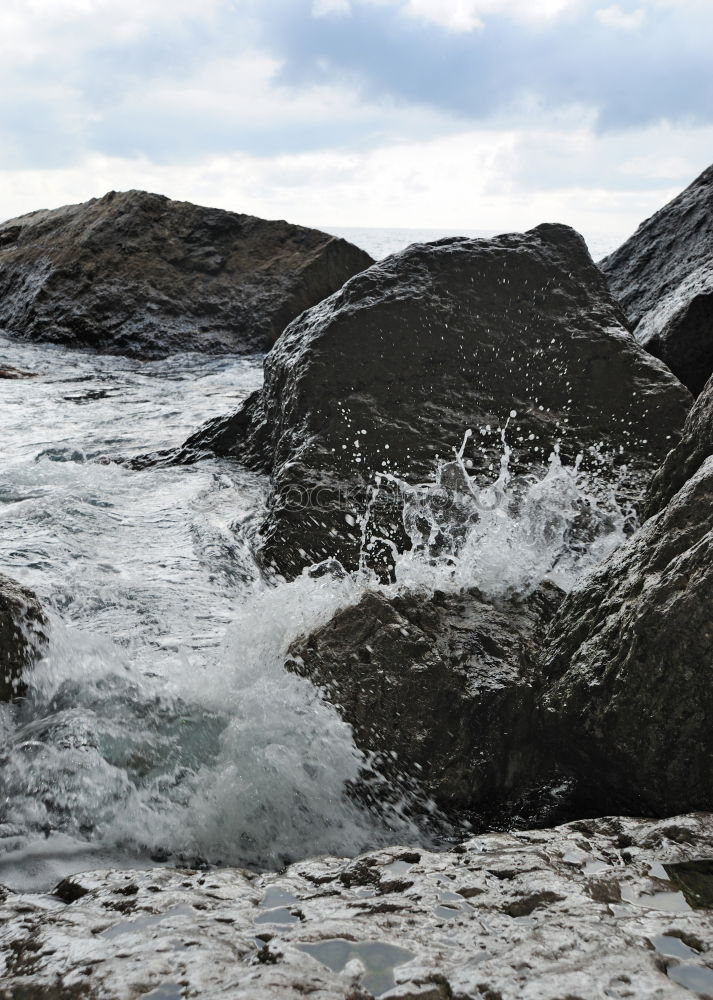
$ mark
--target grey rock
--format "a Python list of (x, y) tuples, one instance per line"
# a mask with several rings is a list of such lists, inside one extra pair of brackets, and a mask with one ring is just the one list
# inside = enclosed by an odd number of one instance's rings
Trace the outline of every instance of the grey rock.
[(373, 263), (369, 255), (343, 240), (312, 229), (199, 206), (140, 191), (128, 191), (51, 211), (37, 211), (0, 225), (0, 328), (18, 339), (59, 343), (117, 354), (157, 357), (180, 351), (229, 352), (243, 353), (268, 350), (290, 320), (340, 287), (346, 279)]
[(668, 504), (648, 520), (634, 536), (572, 591), (553, 621), (542, 658), (548, 679), (547, 700), (562, 749), (577, 775), (587, 783), (598, 808), (661, 815), (713, 806), (713, 628), (713, 457), (708, 457)]
[(46, 640), (47, 622), (39, 602), (33, 593), (7, 577), (0, 575), (0, 701), (7, 701), (24, 693), (23, 672), (34, 661)]
[(713, 370), (713, 165), (672, 201), (641, 225), (633, 236), (600, 264), (615, 295), (621, 302), (637, 340), (653, 354), (664, 361), (694, 394), (700, 392)]
[[(0, 998), (85, 998), (89, 1000), (134, 1000), (137, 996), (245, 1000), (373, 1000), (619, 1000), (677, 1000), (708, 995), (713, 963), (713, 913), (696, 890), (707, 878), (699, 859), (712, 857), (713, 818), (701, 814), (662, 821), (610, 818), (575, 823), (552, 830), (479, 836), (443, 853), (397, 847), (368, 854), (356, 860), (328, 857), (297, 863), (279, 874), (260, 875), (233, 869), (202, 872), (192, 870), (102, 871), (74, 876), (74, 903), (52, 896), (7, 893), (0, 905)], [(406, 872), (395, 881), (393, 867)]]
[[(584, 452), (586, 465), (611, 479), (628, 463), (623, 492), (633, 497), (676, 440), (692, 399), (664, 365), (642, 350), (623, 326), (623, 319), (581, 237), (566, 226), (546, 225), (528, 232), (483, 240), (460, 238), (413, 246), (351, 279), (340, 291), (290, 324), (265, 361), (265, 386), (236, 413), (210, 423), (167, 460), (190, 461), (207, 452), (233, 456), (272, 475), (270, 509), (262, 531), (261, 559), (286, 577), (296, 576), (306, 566), (332, 556), (351, 569), (359, 560), (361, 533), (355, 522), (365, 514), (376, 474), (389, 472), (415, 484), (432, 478), (438, 458), (450, 458), (468, 428), (474, 431), (463, 456), (481, 483), (493, 480), (502, 452), (501, 435), (513, 410), (508, 431), (514, 473), (542, 468), (558, 440), (565, 458)], [(399, 496), (382, 483), (369, 532), (405, 547)]]
[(476, 591), (429, 595), (408, 593), (390, 597), (380, 592), (367, 592), (356, 605), (340, 610), (328, 624), (292, 643), (286, 667), (318, 684), (352, 727), (358, 747), (380, 757), (382, 766), (412, 777), (446, 811), (460, 815), (481, 805), (513, 798), (526, 787), (551, 776), (550, 763), (542, 752), (538, 721), (535, 663), (543, 633), (564, 595), (551, 584), (543, 584), (533, 595), (492, 603)]

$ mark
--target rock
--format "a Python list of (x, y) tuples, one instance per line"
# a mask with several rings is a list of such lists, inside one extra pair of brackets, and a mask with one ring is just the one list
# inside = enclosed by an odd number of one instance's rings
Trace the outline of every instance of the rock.
[(266, 351), (293, 318), (339, 288), (346, 279), (373, 263), (369, 255), (343, 240), (307, 228), (194, 205), (143, 192), (128, 191), (51, 211), (37, 211), (0, 225), (0, 328), (20, 339), (89, 347), (108, 353), (158, 357), (180, 351), (233, 352)]
[(659, 512), (698, 470), (706, 459), (713, 454), (713, 380), (711, 378), (699, 396), (686, 421), (681, 439), (671, 451), (649, 485), (643, 510), (645, 517)]
[(640, 226), (633, 236), (600, 264), (612, 291), (622, 304), (637, 340), (656, 357), (661, 358), (694, 394), (700, 392), (713, 370), (713, 165), (677, 197)]
[(33, 661), (46, 638), (47, 622), (39, 602), (33, 593), (5, 576), (0, 575), (0, 701), (7, 701), (24, 693), (23, 672)]
[(546, 697), (558, 735), (561, 755), (570, 761), (575, 774), (590, 788), (593, 808), (665, 816), (683, 810), (713, 807), (713, 647), (713, 457), (708, 457), (668, 504), (650, 518), (632, 538), (572, 591), (555, 617), (545, 644), (543, 662), (548, 681)]
[(12, 367), (2, 366), (0, 369), (0, 379), (11, 380), (17, 380), (37, 377), (34, 373), (25, 372)]
[[(433, 479), (437, 459), (452, 457), (468, 428), (475, 431), (463, 454), (480, 483), (491, 482), (501, 460), (504, 427), (512, 449), (511, 468), (516, 473), (543, 467), (558, 440), (565, 458), (584, 452), (586, 465), (615, 480), (625, 462), (630, 468), (622, 491), (631, 497), (676, 440), (692, 399), (664, 365), (640, 348), (625, 328), (600, 271), (592, 262), (583, 240), (569, 227), (547, 224), (529, 232), (483, 240), (457, 238), (413, 246), (350, 280), (341, 290), (291, 323), (266, 359), (265, 384), (236, 414), (212, 422), (168, 460), (189, 461), (211, 450), (271, 473), (273, 489), (267, 520), (262, 530), (262, 560), (288, 578), (328, 556), (351, 568), (358, 564), (362, 537), (359, 521), (365, 514), (376, 474), (391, 473), (415, 483)], [(405, 547), (400, 496), (382, 481), (369, 532)]]
[[(8, 893), (0, 906), (0, 999), (53, 997), (128, 1000), (137, 997), (209, 997), (213, 1000), (358, 1000), (614, 1000), (683, 1000), (711, 993), (713, 955), (713, 914), (695, 890), (706, 882), (705, 860), (713, 853), (713, 817), (704, 814), (657, 822), (615, 818), (578, 822), (552, 830), (477, 836), (446, 852), (394, 847), (351, 860), (329, 857), (296, 863), (279, 874), (258, 874), (232, 869), (203, 871), (166, 869), (92, 872), (72, 879), (82, 890), (69, 905), (52, 896)], [(349, 875), (357, 868), (373, 873), (369, 886)], [(394, 868), (404, 873), (396, 882)]]
[(409, 593), (391, 597), (381, 592), (367, 591), (357, 605), (340, 610), (329, 623), (291, 645), (287, 667), (321, 686), (352, 728), (359, 749), (380, 755), (381, 767), (396, 754), (396, 773), (410, 775), (448, 814), (460, 816), (489, 801), (501, 803), (551, 774), (540, 754), (535, 669), (536, 655), (546, 626), (564, 596), (558, 588), (546, 583), (528, 597), (489, 603), (479, 591), (429, 595)]

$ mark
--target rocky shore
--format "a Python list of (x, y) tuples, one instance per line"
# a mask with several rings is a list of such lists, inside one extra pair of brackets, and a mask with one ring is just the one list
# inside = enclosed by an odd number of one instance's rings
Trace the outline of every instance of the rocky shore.
[[(407, 782), (420, 802), (478, 833), (431, 851), (411, 843), (350, 859), (328, 857), (296, 862), (275, 875), (212, 866), (96, 872), (64, 879), (50, 895), (0, 891), (0, 999), (5, 1000), (178, 1000), (182, 997), (319, 997), (351, 1000), (584, 1000), (713, 996), (713, 390), (708, 276), (713, 273), (712, 167), (597, 268), (576, 232), (559, 224), (485, 240), (458, 238), (413, 246), (375, 265), (358, 249), (311, 230), (190, 206), (136, 191), (25, 218), (0, 226), (0, 323), (14, 336), (147, 356), (182, 351), (266, 350), (264, 385), (237, 410), (199, 429), (179, 448), (124, 460), (130, 470), (224, 458), (267, 474), (271, 489), (253, 553), (269, 589), (297, 580), (354, 580), (358, 598), (290, 640), (284, 668), (314, 683), (350, 726), (357, 747), (381, 774), (381, 789)], [(0, 577), (0, 701), (24, 695), (28, 668), (41, 653), (50, 625), (34, 594)], [(495, 578), (465, 585), (462, 567), (482, 558), (487, 539), (504, 550)]]
[(326, 1000), (501, 1000), (674, 1000), (713, 995), (713, 817), (695, 814), (656, 822), (616, 817), (577, 822), (556, 829), (482, 835), (437, 854), (408, 846), (371, 853), (353, 860), (326, 857), (296, 864), (273, 876), (238, 870), (156, 869), (152, 871), (101, 871), (66, 879), (47, 897), (5, 893), (0, 906), (0, 997), (7, 1000), (133, 1000), (139, 996), (165, 1000), (187, 997), (239, 1000), (301, 1000), (305, 995)]

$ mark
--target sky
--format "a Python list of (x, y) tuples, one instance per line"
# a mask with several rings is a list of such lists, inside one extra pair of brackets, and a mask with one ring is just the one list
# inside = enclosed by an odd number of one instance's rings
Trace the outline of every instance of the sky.
[(375, 226), (507, 231), (525, 229), (544, 221), (569, 222), (589, 237), (602, 233), (623, 239), (713, 161), (713, 0), (350, 0), (3, 0), (0, 9), (0, 218), (83, 200), (116, 189), (141, 188), (209, 205), (316, 226)]

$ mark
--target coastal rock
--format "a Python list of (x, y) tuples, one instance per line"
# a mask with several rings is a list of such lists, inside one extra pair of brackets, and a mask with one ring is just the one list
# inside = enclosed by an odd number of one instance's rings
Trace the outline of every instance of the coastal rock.
[(402, 846), (376, 851), (354, 860), (330, 857), (296, 863), (279, 874), (260, 875), (233, 869), (200, 871), (167, 869), (92, 872), (64, 880), (50, 896), (0, 892), (0, 999), (59, 998), (66, 1000), (130, 1000), (140, 996), (176, 1000), (180, 997), (209, 997), (213, 1000), (375, 1000), (683, 1000), (713, 994), (713, 899), (710, 892), (713, 818), (701, 814), (657, 822), (615, 818), (577, 822), (556, 829), (478, 836), (442, 853)]
[(662, 816), (685, 810), (713, 807), (713, 621), (713, 457), (707, 457), (680, 490), (624, 545), (573, 590), (554, 619), (542, 659), (548, 680), (546, 700), (559, 734), (560, 754), (589, 786), (599, 810), (618, 810)]
[(4, 366), (0, 366), (0, 379), (11, 380), (18, 380), (37, 377), (35, 374), (19, 370), (12, 367)]
[(713, 377), (697, 399), (686, 421), (681, 439), (667, 456), (661, 467), (656, 473), (649, 485), (643, 510), (644, 516), (650, 516), (660, 511), (698, 470), (706, 459), (713, 454)]
[(677, 197), (640, 226), (633, 236), (600, 264), (612, 291), (622, 304), (637, 340), (651, 353), (664, 361), (694, 394), (700, 392), (713, 370), (713, 165)]
[(369, 255), (343, 240), (312, 229), (199, 206), (140, 191), (112, 192), (102, 198), (50, 211), (38, 211), (0, 224), (0, 329), (19, 339), (93, 348), (106, 353), (159, 357), (182, 351), (247, 353), (268, 350), (290, 320), (340, 287), (351, 276), (373, 263)]
[(408, 544), (401, 521), (401, 498), (392, 481), (381, 480), (377, 498), (372, 494), (376, 475), (389, 474), (415, 484), (433, 479), (437, 460), (452, 458), (467, 429), (475, 431), (462, 456), (479, 483), (490, 483), (498, 473), (505, 434), (512, 449), (510, 468), (516, 474), (543, 468), (558, 441), (565, 460), (584, 452), (584, 465), (612, 482), (628, 467), (619, 489), (631, 498), (676, 441), (691, 402), (689, 394), (662, 363), (643, 351), (623, 326), (623, 319), (581, 237), (564, 225), (543, 225), (529, 232), (488, 239), (452, 238), (414, 246), (371, 267), (291, 324), (266, 358), (264, 388), (250, 398), (239, 412), (212, 422), (192, 437), (180, 451), (163, 459), (190, 461), (208, 452), (231, 456), (271, 474), (273, 490), (262, 534), (261, 559), (287, 578), (298, 575), (304, 567), (333, 556), (350, 569), (358, 564), (367, 507), (371, 518), (368, 533), (400, 548)]
[(546, 775), (537, 729), (536, 656), (545, 629), (564, 595), (557, 587), (547, 583), (527, 597), (492, 602), (476, 591), (429, 595), (408, 593), (390, 597), (381, 592), (368, 591), (356, 605), (340, 610), (329, 623), (291, 645), (287, 667), (321, 686), (352, 728), (359, 748), (377, 754), (390, 770), (409, 775), (444, 810), (461, 814), (489, 800), (502, 803)]
[(30, 665), (37, 654), (38, 649), (45, 640), (46, 619), (36, 596), (30, 591), (7, 577), (0, 575), (0, 701), (7, 701), (25, 692), (22, 677), (24, 670)]

